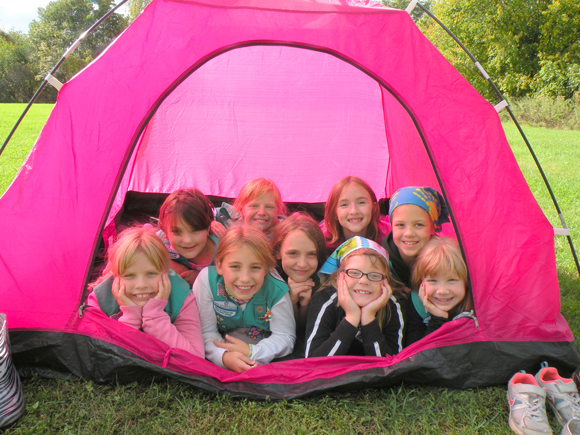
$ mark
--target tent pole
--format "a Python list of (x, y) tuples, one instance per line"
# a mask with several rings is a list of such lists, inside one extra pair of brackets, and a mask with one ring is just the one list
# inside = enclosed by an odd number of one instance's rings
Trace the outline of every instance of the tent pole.
[(77, 39), (66, 51), (58, 62), (44, 79), (18, 119), (5, 140), (0, 148), (0, 157), (15, 132), (23, 119), (42, 91), (48, 82), (48, 78), (55, 74), (62, 64), (74, 51), (88, 35), (92, 33), (97, 27), (117, 10), (121, 6), (129, 0), (121, 0), (121, 2), (115, 6), (99, 19), (88, 29), (80, 35)]
[[(567, 228), (559, 205), (541, 165), (520, 125), (515, 116), (507, 104), (505, 105), (511, 118), (515, 124), (527, 147), (532, 156), (547, 189), (565, 230)], [(416, 6), (420, 8), (427, 14), (448, 33), (469, 57), (500, 99), (501, 102), (506, 100), (491, 78), (479, 63), (469, 51), (449, 29), (430, 11), (420, 3), (416, 3)], [(579, 277), (580, 275), (580, 265), (571, 236), (568, 232), (566, 235)]]

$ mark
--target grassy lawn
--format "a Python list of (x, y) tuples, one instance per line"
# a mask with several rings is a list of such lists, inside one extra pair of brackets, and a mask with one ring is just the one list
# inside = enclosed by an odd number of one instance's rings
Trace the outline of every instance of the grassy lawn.
[[(103, 433), (132, 434), (141, 432), (149, 434), (232, 433), (248, 434), (269, 433), (275, 434), (316, 433), (326, 434), (375, 433), (410, 434), (511, 434), (508, 424), (508, 409), (504, 387), (460, 391), (412, 385), (402, 385), (386, 389), (331, 394), (307, 399), (281, 403), (259, 402), (230, 398), (202, 392), (173, 381), (163, 381), (151, 384), (99, 385), (83, 381), (46, 380), (37, 377), (23, 381), (28, 410), (26, 416), (12, 428), (5, 430), (5, 434), (72, 433), (92, 434)], [(526, 133), (551, 183), (568, 225), (575, 234), (574, 241), (580, 251), (580, 132), (527, 128)], [(33, 144), (52, 107), (48, 105), (36, 105), (32, 110), (0, 159), (0, 194), (6, 190)], [(577, 337), (580, 332), (580, 283), (566, 239), (560, 236), (556, 240), (558, 268), (562, 294), (562, 312)], [(514, 126), (506, 123), (506, 134), (530, 187), (551, 223), (559, 226), (559, 220), (547, 192), (530, 156)], [(0, 104), (0, 141), (5, 138), (25, 105)], [(549, 413), (555, 434), (561, 432), (553, 416)]]

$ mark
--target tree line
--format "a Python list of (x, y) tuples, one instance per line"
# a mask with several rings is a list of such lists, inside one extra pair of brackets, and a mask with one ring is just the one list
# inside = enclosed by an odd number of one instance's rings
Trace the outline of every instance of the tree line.
[[(580, 98), (580, 10), (576, 0), (423, 0), (422, 4), (431, 10), (459, 39), (472, 53), (505, 95), (515, 97), (540, 95), (568, 98)], [(114, 0), (55, 0), (43, 8), (38, 8), (38, 18), (30, 23), (28, 34), (16, 31), (0, 32), (0, 103), (27, 102), (43, 79), (77, 37), (114, 6)], [(64, 83), (96, 57), (115, 37), (123, 31), (151, 0), (129, 0), (129, 16), (115, 13), (87, 38), (63, 64), (55, 76)], [(457, 44), (432, 20), (416, 8), (412, 16), (423, 32), (452, 64), (488, 99), (493, 100), (495, 96), (489, 86)], [(39, 102), (54, 102), (57, 92), (49, 86), (39, 97)], [(383, 0), (386, 5), (404, 9), (409, 0)]]

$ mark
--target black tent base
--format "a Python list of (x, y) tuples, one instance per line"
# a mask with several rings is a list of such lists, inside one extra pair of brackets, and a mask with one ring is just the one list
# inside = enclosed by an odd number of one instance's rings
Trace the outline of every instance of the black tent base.
[(185, 375), (150, 363), (124, 349), (96, 339), (76, 334), (35, 331), (14, 331), (10, 334), (13, 360), (21, 376), (29, 377), (35, 374), (47, 378), (79, 378), (101, 383), (149, 382), (153, 379), (173, 379), (203, 390), (232, 396), (257, 400), (287, 400), (332, 392), (338, 392), (387, 387), (404, 382), (459, 389), (465, 389), (506, 384), (513, 374), (521, 370), (534, 374), (540, 369), (540, 362), (547, 361), (549, 365), (557, 368), (561, 376), (569, 377), (580, 364), (580, 353), (575, 342), (483, 342), (450, 346), (427, 350), (391, 366), (362, 370), (354, 370), (330, 379), (323, 378), (292, 384), (233, 382), (223, 383), (212, 377)]

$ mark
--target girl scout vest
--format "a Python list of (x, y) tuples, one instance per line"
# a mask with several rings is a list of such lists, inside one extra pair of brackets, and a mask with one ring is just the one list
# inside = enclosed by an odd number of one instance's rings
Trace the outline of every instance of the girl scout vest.
[(265, 277), (263, 285), (247, 304), (244, 310), (235, 302), (231, 301), (227, 296), (225, 290), (223, 277), (217, 273), (215, 266), (208, 267), (210, 288), (213, 296), (213, 307), (218, 323), (218, 330), (221, 332), (226, 332), (234, 329), (256, 327), (270, 332), (270, 325), (271, 309), (289, 290), (287, 285), (273, 268), (269, 272)]
[[(169, 271), (169, 278), (171, 285), (171, 291), (164, 311), (169, 315), (172, 324), (176, 320), (186, 298), (192, 291), (188, 283), (184, 280), (171, 269)], [(97, 299), (100, 308), (106, 315), (110, 317), (120, 312), (120, 307), (112, 293), (112, 286), (114, 278), (112, 275), (94, 287), (93, 291)]]

